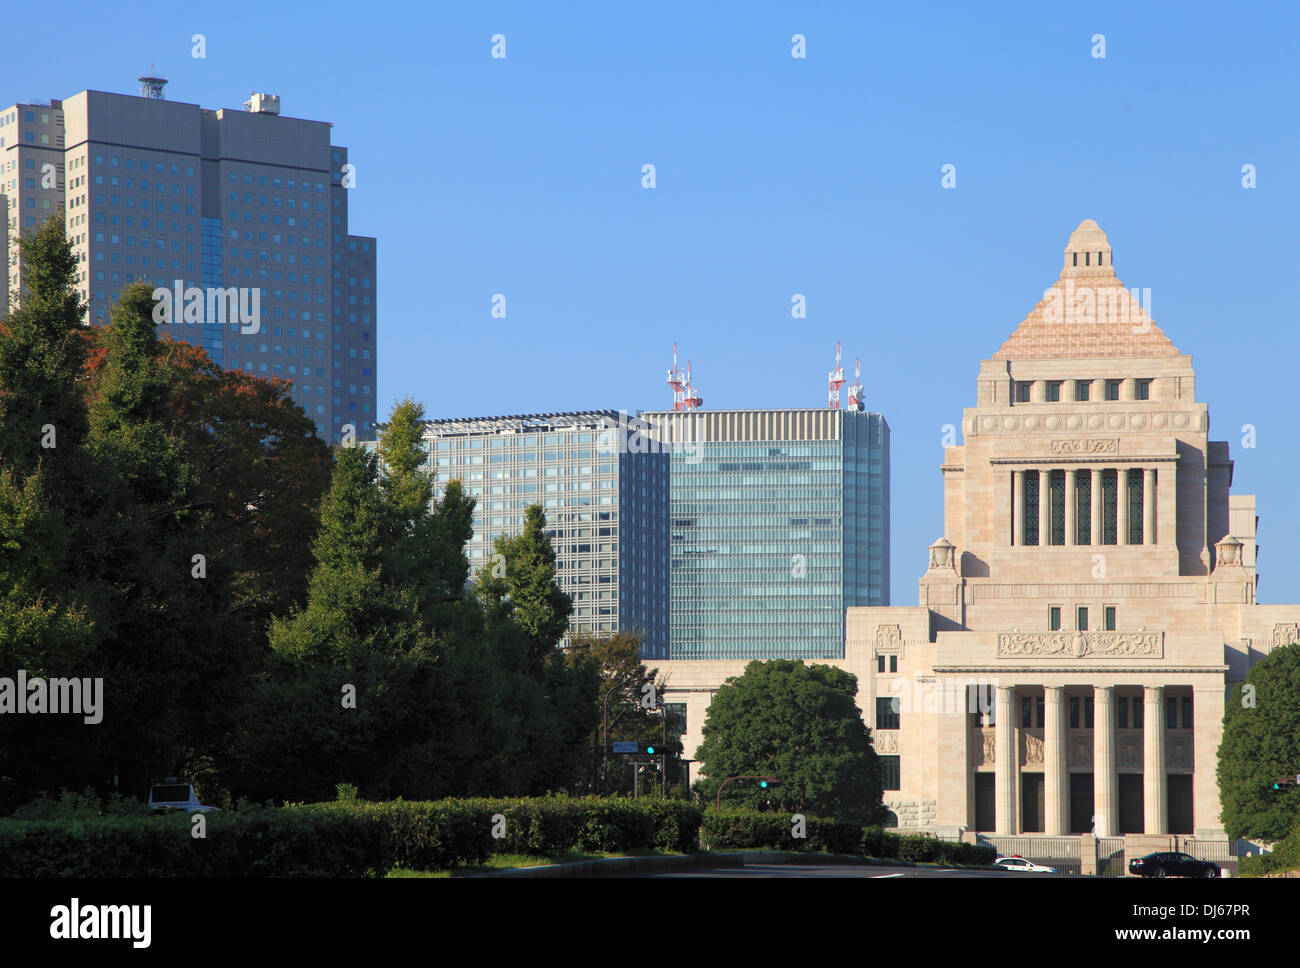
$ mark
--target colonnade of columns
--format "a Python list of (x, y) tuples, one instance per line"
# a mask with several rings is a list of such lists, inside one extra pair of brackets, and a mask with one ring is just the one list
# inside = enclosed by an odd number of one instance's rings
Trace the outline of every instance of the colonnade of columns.
[[(1129, 544), (1129, 507), (1127, 477), (1129, 470), (1140, 470), (1142, 474), (1142, 545), (1156, 544), (1156, 469), (1152, 467), (1108, 467), (1104, 465), (1064, 468), (1064, 498), (1063, 543), (1068, 546), (1078, 545), (1078, 513), (1084, 509), (1078, 495), (1078, 475), (1081, 470), (1090, 473), (1086, 512), (1089, 516), (1088, 545), (1103, 544), (1103, 504), (1101, 483), (1103, 472), (1110, 470), (1116, 471), (1115, 505), (1116, 544)], [(1014, 470), (1013, 475), (1012, 512), (1013, 522), (1012, 543), (1017, 546), (1026, 544), (1026, 474), (1038, 474), (1037, 518), (1039, 546), (1052, 544), (1052, 502), (1050, 496), (1050, 481), (1053, 467), (1039, 470)]]
[[(1067, 702), (1063, 686), (1045, 686), (1044, 691), (1044, 834), (1060, 836), (1070, 833), (1069, 811), (1070, 795), (1067, 744)], [(1115, 686), (1094, 686), (1093, 771), (1095, 833), (1099, 836), (1119, 836), (1118, 774), (1116, 757), (1117, 721), (1115, 710)], [(1163, 686), (1145, 686), (1143, 728), (1143, 785), (1144, 833), (1167, 834), (1166, 745)], [(1015, 686), (998, 686), (996, 696), (995, 741), (995, 821), (997, 834), (1020, 834), (1018, 787), (1019, 756), (1015, 724)]]

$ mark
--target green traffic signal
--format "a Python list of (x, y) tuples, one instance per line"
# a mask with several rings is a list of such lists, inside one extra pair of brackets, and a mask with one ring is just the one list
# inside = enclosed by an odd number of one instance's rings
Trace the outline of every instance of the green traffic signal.
[(764, 789), (768, 788), (768, 781), (764, 780), (763, 780), (761, 781), (760, 782), (760, 787)]
[(655, 755), (655, 748), (652, 746), (647, 746), (646, 753), (650, 755)]

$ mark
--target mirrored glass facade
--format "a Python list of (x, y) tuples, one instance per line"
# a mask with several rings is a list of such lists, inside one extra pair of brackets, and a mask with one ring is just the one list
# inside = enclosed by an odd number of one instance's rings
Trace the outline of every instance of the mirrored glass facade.
[(881, 415), (856, 411), (807, 410), (799, 411), (724, 411), (645, 415), (673, 445), (670, 455), (668, 659), (830, 659), (843, 657), (845, 609), (856, 604), (888, 605), (888, 522), (889, 428)]

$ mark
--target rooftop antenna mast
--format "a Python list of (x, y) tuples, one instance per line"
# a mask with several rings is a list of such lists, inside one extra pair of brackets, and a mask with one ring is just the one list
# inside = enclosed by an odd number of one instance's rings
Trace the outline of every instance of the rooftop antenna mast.
[(683, 409), (690, 410), (702, 407), (703, 399), (692, 384), (691, 373), (691, 363), (688, 359), (686, 374), (686, 381), (683, 390)]
[(840, 387), (846, 382), (841, 364), (841, 353), (839, 340), (836, 342), (835, 369), (830, 372), (829, 379), (828, 406), (832, 409), (839, 409)]
[(168, 82), (167, 78), (156, 75), (155, 65), (152, 61), (149, 75), (139, 77), (138, 80), (141, 84), (140, 92), (141, 96), (151, 99), (165, 100), (164, 88)]
[(860, 358), (855, 358), (855, 375), (854, 382), (849, 386), (848, 409), (857, 411), (865, 409), (863, 387), (860, 381)]
[(684, 409), (683, 403), (684, 399), (683, 386), (687, 377), (677, 368), (677, 345), (674, 341), (673, 350), (673, 367), (668, 371), (666, 382), (673, 388), (673, 410), (678, 411)]

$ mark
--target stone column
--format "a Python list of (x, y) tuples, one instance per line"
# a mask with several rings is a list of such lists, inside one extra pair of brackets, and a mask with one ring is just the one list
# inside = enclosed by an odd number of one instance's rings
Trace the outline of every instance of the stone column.
[(995, 743), (995, 816), (996, 833), (1002, 835), (1018, 834), (1016, 792), (1017, 784), (1018, 754), (1014, 722), (1015, 704), (1015, 689), (1010, 686), (997, 686), (996, 702)]
[(1013, 544), (1021, 547), (1024, 543), (1024, 508), (1025, 470), (1014, 470), (1013, 475)]
[(1068, 468), (1065, 473), (1065, 545), (1072, 546), (1077, 544), (1076, 515), (1076, 479), (1077, 471), (1073, 468)]
[(1117, 778), (1115, 758), (1116, 736), (1116, 723), (1113, 704), (1114, 686), (1094, 686), (1094, 798), (1095, 834), (1100, 837), (1117, 836), (1118, 821)]
[(1144, 833), (1148, 835), (1162, 835), (1167, 833), (1167, 793), (1164, 691), (1161, 686), (1145, 686), (1144, 691), (1144, 712), (1143, 729), (1144, 751)]
[(1117, 545), (1124, 545), (1128, 543), (1127, 537), (1128, 531), (1127, 476), (1126, 468), (1121, 467), (1116, 469), (1117, 478), (1116, 495), (1117, 506), (1116, 511), (1116, 517)]
[(1050, 471), (1045, 469), (1039, 469), (1039, 546), (1046, 546), (1050, 545), (1050, 511), (1051, 507), (1050, 494)]
[(1090, 501), (1091, 527), (1090, 544), (1096, 546), (1102, 544), (1102, 502), (1101, 479), (1101, 468), (1093, 467), (1091, 471), (1090, 490)]
[(1047, 686), (1045, 691), (1044, 757), (1045, 815), (1045, 834), (1059, 836), (1068, 833), (1068, 809), (1069, 803), (1066, 734), (1066, 704), (1063, 687)]
[(1157, 505), (1155, 493), (1156, 487), (1156, 469), (1147, 467), (1144, 471), (1144, 544), (1154, 545), (1157, 539), (1156, 522), (1156, 509)]

